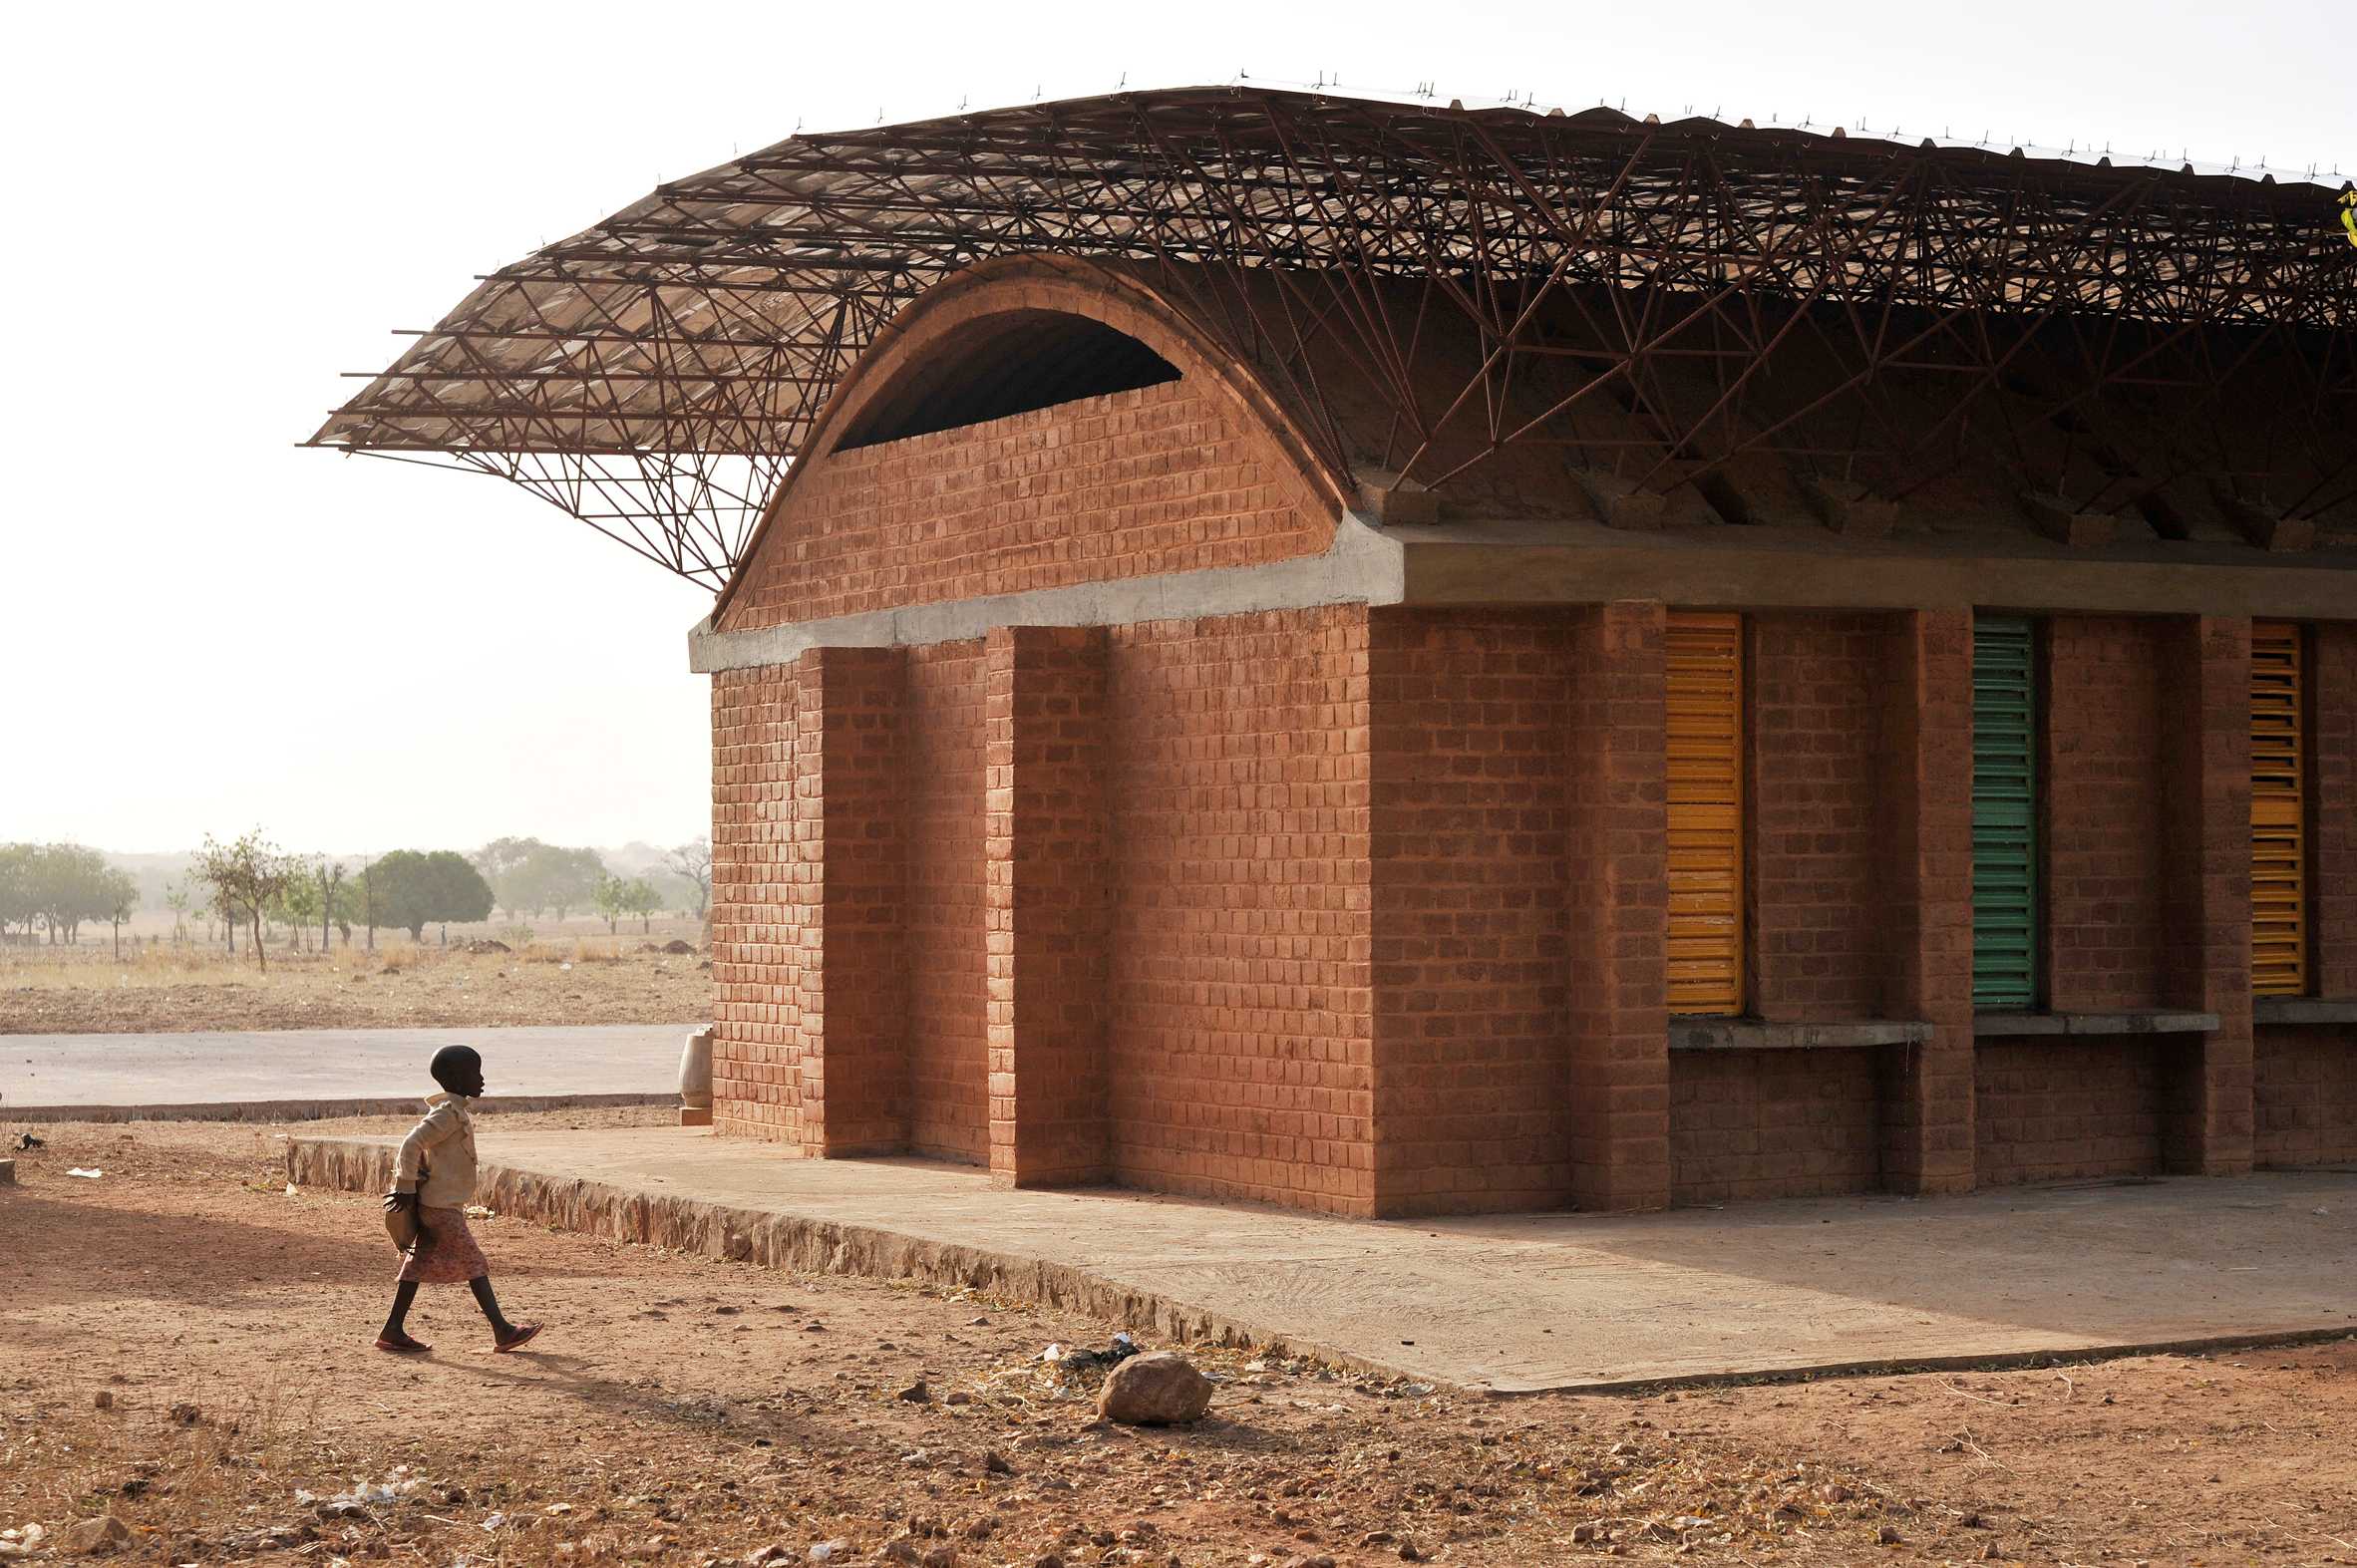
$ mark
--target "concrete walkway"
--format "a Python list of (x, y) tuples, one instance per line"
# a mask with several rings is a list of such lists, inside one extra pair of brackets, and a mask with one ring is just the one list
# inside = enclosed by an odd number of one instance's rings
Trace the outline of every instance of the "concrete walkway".
[[(1932, 1201), (1868, 1198), (1759, 1204), (1621, 1218), (1559, 1214), (1420, 1222), (1350, 1222), (1113, 1191), (1021, 1192), (993, 1189), (981, 1172), (917, 1160), (807, 1161), (777, 1147), (668, 1128), (504, 1131), (489, 1124), (480, 1133), (487, 1201), (505, 1212), (603, 1234), (800, 1269), (835, 1269), (966, 1284), (1009, 1297), (1072, 1305), (1174, 1337), (1227, 1335), (1309, 1349), (1373, 1369), (1505, 1392), (1605, 1387), (1676, 1379), (2177, 1345), (2225, 1338), (2357, 1330), (2357, 1173), (2314, 1173), (2005, 1190)], [(376, 1190), (389, 1172), (390, 1139), (297, 1139), (289, 1175), (311, 1184)]]
[(0, 1036), (0, 1122), (168, 1115), (300, 1116), (406, 1109), (433, 1088), (425, 1069), (434, 1052), (451, 1043), (474, 1045), (484, 1054), (492, 1098), (514, 1108), (530, 1105), (645, 1102), (675, 1097), (680, 1048), (692, 1025), (543, 1028), (406, 1029)]

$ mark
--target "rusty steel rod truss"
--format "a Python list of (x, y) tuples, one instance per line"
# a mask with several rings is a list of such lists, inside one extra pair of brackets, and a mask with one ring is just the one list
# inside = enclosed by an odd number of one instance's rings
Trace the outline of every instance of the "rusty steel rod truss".
[[(1400, 482), (1447, 490), (1505, 450), (1547, 447), (1657, 493), (1761, 457), (1898, 496), (1940, 474), (1966, 437), (2020, 454), (2020, 484), (2088, 510), (2136, 506), (2194, 471), (2288, 492), (2238, 496), (2307, 518), (2357, 503), (2357, 261), (2326, 187), (1721, 124), (1408, 105), (1239, 88), (1131, 93), (789, 141), (658, 190), (602, 223), (495, 272), (321, 427), (313, 446), (460, 465), (510, 479), (680, 575), (718, 588), (735, 568), (764, 503), (846, 370), (894, 314), (931, 283), (981, 259), (1026, 252), (1092, 257), (1148, 271), (1281, 385), (1339, 476), (1371, 461)], [(1336, 378), (1388, 408), (1386, 451), (1351, 451)], [(1480, 350), (1443, 385), (1427, 346), (1442, 318)], [(1801, 355), (1818, 368), (1805, 396), (1763, 393)], [(2225, 410), (2265, 401), (2265, 452)]]

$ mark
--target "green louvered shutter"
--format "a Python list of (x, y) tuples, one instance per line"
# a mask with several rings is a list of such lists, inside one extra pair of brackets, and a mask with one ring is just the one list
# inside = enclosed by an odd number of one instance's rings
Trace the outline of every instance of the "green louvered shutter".
[(1984, 1010), (2024, 1010), (2036, 1005), (2038, 843), (2035, 796), (2035, 689), (2032, 630), (2028, 620), (2012, 617), (1976, 617), (1974, 631), (1973, 910), (1974, 924), (1974, 1004)]

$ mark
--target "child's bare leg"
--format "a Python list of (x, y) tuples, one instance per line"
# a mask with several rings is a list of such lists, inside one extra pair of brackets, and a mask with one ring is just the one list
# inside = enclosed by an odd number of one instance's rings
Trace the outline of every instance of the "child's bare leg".
[(487, 1274), (470, 1280), (470, 1287), (481, 1309), (494, 1330), (496, 1344), (503, 1349), (519, 1343), (537, 1333), (537, 1326), (516, 1326), (505, 1319), (500, 1307)]
[(406, 1334), (405, 1326), (406, 1314), (414, 1302), (419, 1282), (412, 1280), (399, 1281), (390, 1312), (380, 1336), (379, 1344), (401, 1347), (415, 1346), (425, 1348)]

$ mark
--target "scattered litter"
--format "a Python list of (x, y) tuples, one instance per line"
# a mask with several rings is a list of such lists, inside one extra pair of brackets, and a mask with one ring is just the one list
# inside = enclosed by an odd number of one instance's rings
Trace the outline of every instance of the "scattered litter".
[(298, 1188), (296, 1184), (291, 1181), (285, 1184), (284, 1195), (288, 1197), (294, 1197), (298, 1195)]
[(496, 1217), (496, 1211), (484, 1205), (471, 1203), (465, 1206), (465, 1214), (470, 1219), (479, 1219), (488, 1220)]
[(65, 1173), (71, 1177), (98, 1179), (104, 1177), (104, 1170), (97, 1168), (72, 1167)]
[(561, 1516), (571, 1513), (573, 1509), (571, 1503), (559, 1501), (549, 1504), (541, 1511), (545, 1514), (551, 1516)]
[(1116, 1334), (1106, 1349), (1102, 1351), (1068, 1347), (1058, 1343), (1050, 1343), (1039, 1359), (1059, 1381), (1069, 1381), (1090, 1374), (1104, 1372), (1139, 1353), (1139, 1348), (1130, 1334), (1125, 1331)]
[(366, 1517), (370, 1509), (395, 1503), (419, 1489), (422, 1483), (405, 1464), (395, 1468), (383, 1481), (372, 1483), (358, 1476), (347, 1491), (321, 1496), (306, 1489), (297, 1489), (293, 1499), (300, 1506), (312, 1509), (320, 1518)]

